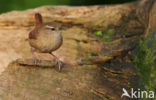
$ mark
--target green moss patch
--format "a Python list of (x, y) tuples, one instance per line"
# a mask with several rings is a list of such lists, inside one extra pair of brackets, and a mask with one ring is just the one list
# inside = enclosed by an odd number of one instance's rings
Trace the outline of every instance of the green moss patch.
[(99, 37), (100, 37), (101, 40), (104, 41), (110, 42), (111, 41), (114, 39), (114, 35), (115, 29), (113, 28), (111, 28), (105, 31), (106, 32), (100, 31), (95, 31), (94, 34)]
[(156, 92), (156, 43), (155, 45), (156, 41), (156, 35), (152, 36), (150, 36), (145, 40), (141, 40), (139, 43), (139, 47), (138, 45), (137, 52), (135, 57), (134, 64), (135, 65), (137, 72), (138, 77), (139, 75), (141, 85), (143, 85), (145, 89), (150, 90), (152, 90)]

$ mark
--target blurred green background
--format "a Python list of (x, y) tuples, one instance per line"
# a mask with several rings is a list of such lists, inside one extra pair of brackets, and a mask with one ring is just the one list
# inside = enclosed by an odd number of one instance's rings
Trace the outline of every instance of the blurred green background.
[(70, 5), (74, 6), (75, 5), (89, 5), (104, 4), (113, 4), (122, 3), (134, 1), (135, 0), (0, 0), (1, 4), (0, 2), (0, 13), (7, 12), (13, 10), (23, 10), (25, 9), (38, 7), (44, 5)]

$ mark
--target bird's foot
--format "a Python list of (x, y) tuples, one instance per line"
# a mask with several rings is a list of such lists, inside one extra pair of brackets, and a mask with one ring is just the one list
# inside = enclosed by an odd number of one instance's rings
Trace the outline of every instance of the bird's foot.
[(57, 60), (58, 68), (58, 70), (61, 71), (62, 67), (62, 63), (59, 59), (55, 59)]
[(59, 71), (61, 71), (62, 67), (62, 63), (59, 59), (58, 62)]
[(37, 65), (37, 61), (36, 57), (34, 57), (32, 58), (35, 65)]
[(62, 61), (52, 53), (49, 53), (56, 59), (58, 66), (58, 70), (61, 71), (62, 67)]

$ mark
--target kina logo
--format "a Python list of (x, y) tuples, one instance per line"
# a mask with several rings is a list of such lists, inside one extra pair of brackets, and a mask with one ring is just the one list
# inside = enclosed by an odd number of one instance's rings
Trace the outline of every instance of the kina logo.
[(149, 90), (150, 91), (144, 90), (143, 91), (139, 89), (135, 90), (132, 88), (130, 89), (130, 93), (128, 93), (128, 92), (124, 87), (122, 90), (123, 92), (121, 96), (121, 98), (125, 97), (132, 98), (140, 98), (138, 99), (143, 98), (154, 98), (155, 93), (153, 92), (155, 91), (151, 91)]

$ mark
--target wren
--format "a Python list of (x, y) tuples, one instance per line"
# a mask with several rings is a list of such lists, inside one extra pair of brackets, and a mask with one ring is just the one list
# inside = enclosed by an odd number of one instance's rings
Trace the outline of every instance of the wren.
[(60, 28), (61, 30), (61, 24), (56, 22), (43, 23), (41, 14), (39, 13), (35, 13), (35, 26), (33, 30), (29, 33), (29, 37), (28, 38), (31, 49), (31, 51), (34, 63), (37, 64), (37, 60), (34, 54), (34, 52), (44, 53), (48, 53), (52, 55), (57, 61), (59, 69), (60, 72), (62, 64), (61, 62), (52, 52), (58, 49), (59, 49), (63, 42), (63, 39), (62, 34)]

